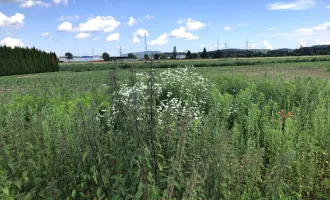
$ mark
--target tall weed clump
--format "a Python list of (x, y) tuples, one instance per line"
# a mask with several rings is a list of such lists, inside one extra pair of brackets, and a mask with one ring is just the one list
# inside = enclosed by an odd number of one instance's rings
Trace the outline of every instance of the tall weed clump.
[(0, 108), (0, 162), (0, 198), (5, 199), (328, 199), (330, 192), (330, 146), (330, 138), (328, 133), (330, 126), (329, 105), (330, 83), (321, 79), (297, 78), (291, 80), (277, 79), (251, 79), (241, 76), (220, 77), (213, 83), (196, 73), (194, 68), (187, 67), (175, 69), (168, 69), (160, 73), (150, 70), (144, 73), (137, 73), (130, 68), (128, 79), (123, 80), (119, 78), (120, 71), (114, 70), (108, 75), (108, 84), (93, 89), (85, 94), (73, 93), (66, 89), (44, 93), (53, 97), (48, 99), (40, 97), (40, 93), (32, 94), (24, 98), (18, 98)]

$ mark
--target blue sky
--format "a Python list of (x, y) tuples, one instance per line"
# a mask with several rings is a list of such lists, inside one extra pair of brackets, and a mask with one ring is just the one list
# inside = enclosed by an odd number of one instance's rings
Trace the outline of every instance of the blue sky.
[(217, 38), (221, 49), (226, 40), (231, 48), (245, 48), (245, 42), (248, 37), (250, 48), (297, 48), (301, 45), (306, 46), (321, 44), (330, 44), (330, 0), (231, 0), (223, 1), (219, 0), (161, 1), (124, 1), (102, 0), (0, 0), (0, 45), (36, 47), (43, 50), (56, 52), (59, 56), (71, 51), (74, 55), (91, 55), (93, 48), (96, 55), (106, 51), (112, 55), (119, 55), (118, 46), (121, 45), (124, 52), (144, 51), (144, 33), (147, 33), (148, 50), (171, 51), (174, 45), (180, 51), (190, 50), (194, 52), (200, 51), (205, 47), (209, 50), (217, 49)]

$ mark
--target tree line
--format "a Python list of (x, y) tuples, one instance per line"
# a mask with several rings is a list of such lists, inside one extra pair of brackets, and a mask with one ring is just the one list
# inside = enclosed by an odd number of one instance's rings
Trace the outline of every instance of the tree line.
[(55, 53), (48, 53), (44, 51), (39, 50), (35, 48), (25, 48), (17, 47), (13, 48), (4, 46), (0, 46), (0, 76), (14, 75), (27, 74), (35, 73), (52, 72), (59, 71), (58, 59)]

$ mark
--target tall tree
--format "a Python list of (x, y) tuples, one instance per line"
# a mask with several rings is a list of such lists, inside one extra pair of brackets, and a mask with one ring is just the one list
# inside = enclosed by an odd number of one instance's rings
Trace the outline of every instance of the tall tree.
[(135, 59), (135, 55), (133, 53), (129, 53), (128, 56), (129, 59)]
[(66, 55), (65, 56), (69, 61), (70, 63), (70, 60), (74, 59), (73, 58), (73, 57), (72, 53), (68, 52), (64, 54)]
[(192, 59), (192, 55), (190, 51), (188, 51), (186, 55), (186, 59)]
[(160, 59), (160, 54), (154, 54), (154, 59), (156, 60)]
[(105, 61), (109, 61), (110, 59), (110, 55), (108, 53), (104, 52), (102, 55), (102, 57), (104, 60)]
[(203, 59), (208, 58), (208, 55), (205, 47), (204, 47), (202, 55), (202, 58), (205, 58)]
[(144, 57), (145, 60), (149, 60), (149, 58), (148, 54), (145, 54)]
[(173, 48), (173, 59), (176, 59), (177, 55), (177, 50), (175, 45)]

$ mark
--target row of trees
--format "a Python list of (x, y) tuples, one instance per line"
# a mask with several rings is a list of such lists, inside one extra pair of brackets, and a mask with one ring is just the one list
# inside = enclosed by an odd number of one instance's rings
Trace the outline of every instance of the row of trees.
[(0, 46), (0, 76), (13, 75), (28, 74), (33, 73), (54, 72), (59, 70), (58, 60), (55, 53), (48, 53), (44, 51), (39, 50), (35, 48), (25, 48), (17, 47), (13, 48), (4, 46)]

